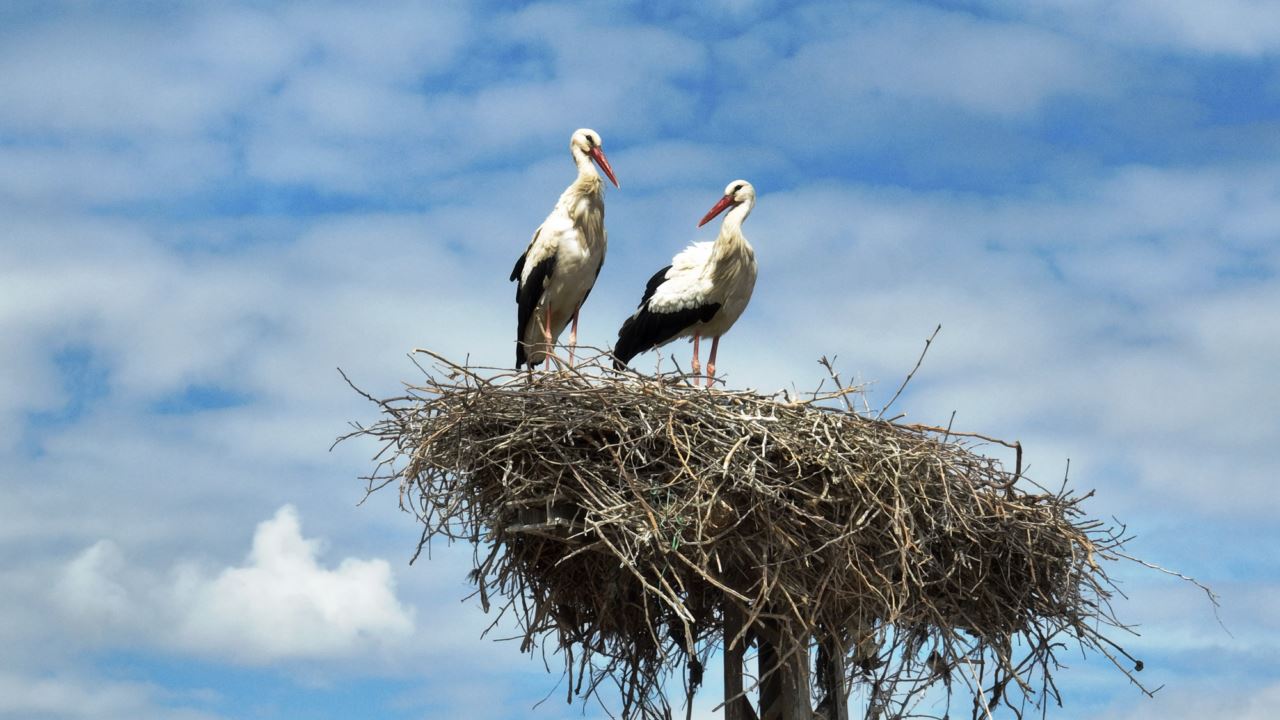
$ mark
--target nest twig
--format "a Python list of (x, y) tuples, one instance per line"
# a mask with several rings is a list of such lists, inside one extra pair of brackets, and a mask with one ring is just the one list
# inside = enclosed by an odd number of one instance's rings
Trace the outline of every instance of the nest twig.
[[(1061, 701), (1052, 675), (1065, 641), (1107, 655), (1130, 679), (1141, 666), (1103, 632), (1128, 629), (1111, 613), (1112, 584), (1099, 561), (1119, 559), (1125, 531), (1083, 515), (1080, 495), (1035, 485), (1015, 471), (973, 450), (980, 437), (935, 427), (894, 423), (834, 403), (857, 389), (844, 386), (800, 400), (745, 391), (694, 389), (673, 375), (646, 377), (590, 361), (574, 369), (528, 374), (462, 366), (427, 350), (432, 367), (401, 397), (379, 401), (381, 420), (352, 432), (384, 443), (367, 489), (399, 483), (401, 501), (423, 524), (419, 553), (435, 538), (469, 541), (475, 548), (472, 579), (481, 607), (514, 617), (521, 630), (521, 650), (530, 651), (539, 643), (563, 654), (570, 698), (617, 691), (621, 716), (665, 717), (671, 712), (663, 683), (681, 663), (687, 665), (686, 690), (696, 687), (706, 655), (729, 646), (740, 648), (763, 638), (806, 659), (812, 647), (820, 659), (813, 692), (830, 705), (836, 675), (860, 689), (864, 715), (875, 718), (906, 716), (931, 691), (952, 699), (953, 680), (967, 689), (976, 718), (1002, 704), (1016, 713)], [(745, 619), (724, 630), (726, 616)]]

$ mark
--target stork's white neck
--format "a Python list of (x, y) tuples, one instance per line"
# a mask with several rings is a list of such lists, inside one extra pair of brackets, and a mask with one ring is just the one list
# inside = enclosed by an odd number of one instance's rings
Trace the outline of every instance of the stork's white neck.
[(588, 177), (600, 177), (595, 165), (590, 156), (584, 151), (576, 147), (573, 147), (571, 153), (576, 166), (579, 178)]
[(573, 216), (578, 214), (577, 208), (581, 200), (586, 200), (595, 205), (602, 206), (604, 193), (603, 180), (590, 159), (575, 149), (574, 158), (578, 168), (578, 173), (575, 179), (564, 191), (558, 201), (557, 207), (563, 208)]
[(741, 230), (743, 222), (752, 211), (754, 204), (754, 199), (749, 199), (730, 208), (726, 214), (721, 226), (718, 240), (728, 240), (735, 237), (742, 238)]

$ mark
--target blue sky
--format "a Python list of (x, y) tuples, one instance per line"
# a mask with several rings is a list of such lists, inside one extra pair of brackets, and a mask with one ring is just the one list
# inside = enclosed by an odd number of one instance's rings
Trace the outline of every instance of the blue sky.
[(581, 320), (586, 343), (607, 346), (651, 273), (688, 242), (712, 236), (693, 227), (731, 178), (751, 179), (760, 199), (744, 230), (757, 248), (761, 274), (752, 305), (724, 342), (718, 365), (735, 387), (812, 389), (828, 354), (846, 376), (870, 383), (869, 404), (886, 401), (936, 324), (944, 329), (899, 407), (921, 422), (942, 422), (1023, 441), (1034, 478), (1059, 479), (1069, 457), (1074, 487), (1099, 490), (1088, 509), (1129, 523), (1135, 554), (1194, 575), (1220, 591), (1222, 626), (1194, 587), (1127, 566), (1113, 569), (1130, 597), (1117, 611), (1142, 630), (1127, 646), (1147, 663), (1142, 679), (1165, 690), (1147, 700), (1101, 663), (1079, 661), (1059, 676), (1068, 704), (1056, 717), (1265, 718), (1280, 701), (1279, 543), (1280, 385), (1280, 8), (1250, 1), (722, 2), (698, 3), (422, 3), (322, 4), (6, 3), (0, 13), (0, 426), (0, 673), (0, 718), (581, 717), (559, 695), (530, 711), (556, 681), (513, 645), (477, 639), (488, 620), (465, 596), (466, 548), (437, 548), (431, 561), (408, 566), (418, 531), (388, 493), (358, 507), (371, 446), (327, 447), (348, 421), (373, 417), (333, 370), (339, 365), (371, 392), (390, 393), (416, 372), (404, 353), (420, 346), (498, 366), (509, 363), (514, 320), (508, 269), (573, 173), (566, 146), (575, 127), (598, 129), (623, 188), (607, 194), (610, 255)]

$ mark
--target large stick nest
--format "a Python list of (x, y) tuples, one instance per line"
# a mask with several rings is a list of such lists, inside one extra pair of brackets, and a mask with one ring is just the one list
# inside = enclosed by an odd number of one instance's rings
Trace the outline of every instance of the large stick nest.
[[(745, 644), (767, 626), (783, 636), (782, 648), (835, 647), (845, 676), (857, 682), (867, 717), (905, 715), (929, 693), (945, 693), (949, 705), (953, 678), (968, 688), (976, 717), (1001, 702), (1016, 710), (1060, 700), (1051, 675), (1064, 641), (1102, 652), (1128, 674), (1134, 666), (1101, 630), (1122, 628), (1109, 611), (1112, 587), (1098, 560), (1120, 557), (1121, 532), (1085, 517), (1074, 494), (1044, 489), (975, 450), (982, 437), (882, 420), (852, 408), (849, 387), (800, 399), (752, 392), (694, 388), (670, 376), (648, 378), (590, 363), (575, 370), (527, 374), (463, 367), (430, 353), (432, 365), (404, 396), (380, 401), (381, 420), (352, 434), (371, 436), (386, 444), (368, 489), (399, 483), (402, 505), (413, 510), (424, 526), (420, 551), (435, 537), (475, 543), (474, 581), (481, 605), (512, 615), (523, 632), (522, 650), (541, 645), (564, 654), (569, 697), (594, 695), (603, 681), (621, 696), (621, 715), (662, 715), (670, 711), (661, 684), (680, 663), (688, 663), (695, 683), (705, 656), (729, 643)], [(746, 630), (725, 638), (725, 609), (747, 617)]]

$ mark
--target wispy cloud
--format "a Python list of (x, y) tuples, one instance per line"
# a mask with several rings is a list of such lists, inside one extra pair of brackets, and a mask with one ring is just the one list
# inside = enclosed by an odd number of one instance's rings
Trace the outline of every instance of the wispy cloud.
[(1208, 688), (1209, 692), (1178, 688), (1168, 688), (1149, 701), (1138, 703), (1126, 703), (1098, 716), (1108, 718), (1123, 718), (1137, 720), (1188, 720), (1208, 715), (1237, 718), (1241, 720), (1264, 720), (1271, 717), (1280, 699), (1280, 684), (1271, 684), (1257, 690), (1240, 694), (1231, 687)]
[(66, 718), (70, 720), (99, 720), (105, 718), (145, 717), (160, 720), (216, 720), (217, 715), (194, 709), (168, 706), (175, 699), (161, 689), (145, 683), (108, 682), (71, 676), (41, 677), (0, 672), (0, 718)]
[(1275, 53), (1280, 47), (1280, 10), (1270, 4), (1248, 0), (1224, 0), (1220, 2), (1204, 3), (1193, 0), (1143, 0), (1119, 4), (1096, 0), (1077, 2), (1062, 0), (1032, 4), (998, 1), (991, 4), (1049, 25), (1067, 27), (1084, 36), (1101, 38), (1119, 45), (1143, 45), (1190, 54), (1208, 53), (1252, 57)]

